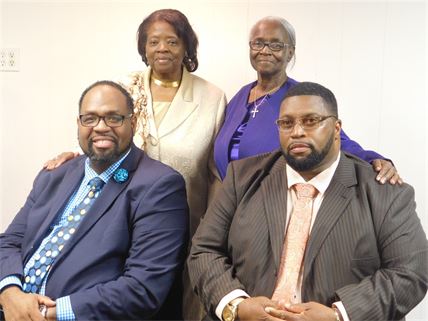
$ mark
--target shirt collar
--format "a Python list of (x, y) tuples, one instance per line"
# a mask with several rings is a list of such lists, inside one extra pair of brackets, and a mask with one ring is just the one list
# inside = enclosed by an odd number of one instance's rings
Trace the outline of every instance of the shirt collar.
[(121, 165), (124, 160), (129, 154), (131, 150), (130, 148), (119, 160), (114, 163), (108, 168), (105, 171), (98, 175), (94, 169), (90, 166), (90, 161), (88, 157), (86, 158), (85, 163), (85, 175), (84, 180), (87, 184), (92, 178), (98, 177), (103, 180), (106, 184), (119, 166)]
[(313, 185), (317, 189), (320, 194), (324, 193), (328, 187), (333, 177), (339, 163), (340, 157), (340, 152), (335, 161), (326, 169), (308, 181), (305, 181), (303, 177), (296, 171), (287, 164), (286, 163), (287, 178), (288, 188), (290, 189), (293, 185), (298, 183), (309, 184)]

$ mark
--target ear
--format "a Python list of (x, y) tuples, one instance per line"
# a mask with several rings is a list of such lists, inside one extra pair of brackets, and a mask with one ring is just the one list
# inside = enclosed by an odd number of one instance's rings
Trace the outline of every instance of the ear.
[(336, 138), (340, 140), (340, 134), (342, 126), (342, 121), (339, 119), (337, 119), (335, 123), (335, 134)]
[(137, 126), (137, 118), (135, 114), (134, 114), (131, 119), (131, 125), (133, 136), (135, 135)]
[(291, 46), (289, 46), (287, 50), (287, 62), (289, 63), (292, 59), (295, 53), (295, 48)]

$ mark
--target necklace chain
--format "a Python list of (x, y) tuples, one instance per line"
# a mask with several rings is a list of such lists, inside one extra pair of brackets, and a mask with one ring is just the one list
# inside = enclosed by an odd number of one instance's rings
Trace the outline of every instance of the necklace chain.
[[(257, 113), (259, 112), (259, 109), (258, 109), (264, 102), (269, 94), (276, 91), (280, 86), (277, 86), (268, 91), (263, 97), (257, 105), (257, 84), (254, 88), (254, 97), (253, 104), (254, 106), (250, 113), (252, 114), (252, 118), (255, 118)], [(261, 97), (260, 95), (259, 99)]]

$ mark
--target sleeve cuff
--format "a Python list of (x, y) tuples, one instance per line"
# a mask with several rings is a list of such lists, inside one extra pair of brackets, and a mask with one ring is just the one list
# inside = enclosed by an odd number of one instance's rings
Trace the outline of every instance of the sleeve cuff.
[(0, 281), (0, 293), (6, 288), (10, 286), (15, 285), (22, 289), (22, 283), (20, 277), (19, 277), (15, 275), (11, 275), (4, 278)]
[(222, 314), (225, 307), (229, 302), (239, 297), (250, 297), (246, 292), (240, 289), (237, 289), (232, 291), (222, 298), (215, 310), (215, 313), (219, 320), (222, 320)]
[(343, 321), (350, 321), (349, 316), (348, 316), (345, 308), (342, 302), (343, 301), (338, 301), (333, 303), (333, 306), (337, 308), (341, 314)]
[(57, 321), (75, 321), (76, 319), (75, 315), (73, 311), (71, 303), (70, 296), (67, 296), (56, 299), (56, 313)]

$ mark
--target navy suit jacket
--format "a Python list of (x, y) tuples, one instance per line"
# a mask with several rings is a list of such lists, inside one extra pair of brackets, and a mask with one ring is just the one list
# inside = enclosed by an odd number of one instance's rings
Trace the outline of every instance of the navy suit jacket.
[[(164, 164), (150, 158), (142, 151), (133, 145), (130, 153), (120, 167), (129, 171), (129, 179), (122, 184), (110, 179), (73, 236), (57, 258), (49, 273), (46, 288), (46, 295), (54, 299), (69, 295), (74, 312), (78, 320), (148, 319), (157, 312), (168, 294), (175, 277), (183, 262), (188, 230), (188, 211), (184, 181), (180, 174)], [(22, 276), (24, 266), (44, 238), (50, 231), (50, 227), (63, 210), (70, 197), (79, 185), (84, 175), (85, 156), (81, 156), (52, 171), (41, 171), (34, 182), (33, 188), (24, 205), (5, 232), (0, 235), (0, 279), (13, 274)]]

